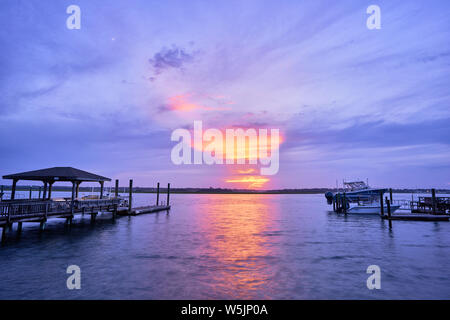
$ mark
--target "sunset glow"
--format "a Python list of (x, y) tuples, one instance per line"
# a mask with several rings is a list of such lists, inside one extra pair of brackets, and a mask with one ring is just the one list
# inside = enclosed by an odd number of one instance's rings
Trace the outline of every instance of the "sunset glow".
[(184, 112), (188, 112), (199, 109), (208, 110), (208, 108), (188, 101), (189, 95), (178, 95), (169, 98), (169, 105), (171, 110), (175, 111)]
[[(231, 110), (230, 106), (222, 106), (225, 105), (230, 105), (234, 103), (227, 100), (222, 96), (211, 96), (202, 94), (188, 93), (185, 94), (181, 94), (169, 97), (168, 100), (169, 109), (172, 111), (181, 112), (190, 112), (198, 110), (209, 111), (218, 111)], [(198, 101), (203, 101), (203, 100), (209, 103), (205, 104)]]
[(233, 178), (232, 178), (225, 180), (228, 183), (234, 183), (240, 185), (238, 186), (242, 188), (253, 189), (262, 188), (264, 185), (270, 181), (270, 179), (266, 177), (259, 176), (255, 176), (251, 175), (253, 176), (244, 176)]
[(238, 170), (238, 173), (241, 174), (249, 174), (255, 172), (255, 169), (250, 168), (252, 169), (242, 170)]
[[(256, 143), (252, 143), (248, 137), (245, 140), (245, 146), (239, 145), (235, 138), (234, 148), (234, 152), (226, 152), (226, 147), (225, 143), (222, 144), (222, 148), (219, 148), (216, 156), (225, 158), (223, 160), (231, 159), (235, 161), (239, 159), (244, 159), (247, 163), (252, 156), (258, 157), (260, 155), (270, 155), (272, 150), (272, 143), (270, 133), (270, 129), (268, 129), (269, 134), (265, 143), (261, 143), (257, 138)], [(204, 141), (201, 148), (195, 145), (192, 140), (191, 147), (202, 152), (206, 150), (209, 145), (218, 142), (214, 141)], [(274, 143), (273, 147), (279, 149), (281, 144), (284, 142), (284, 138), (281, 132), (278, 139), (278, 143)], [(222, 134), (224, 139), (226, 138), (226, 128), (221, 128), (223, 129), (219, 129)], [(192, 129), (191, 132), (191, 136), (194, 136)], [(240, 172), (243, 173), (250, 173), (254, 171), (248, 172)], [(208, 129), (207, 127), (203, 129), (204, 131)], [(232, 129), (238, 129), (237, 127)], [(244, 131), (246, 130), (244, 127)]]

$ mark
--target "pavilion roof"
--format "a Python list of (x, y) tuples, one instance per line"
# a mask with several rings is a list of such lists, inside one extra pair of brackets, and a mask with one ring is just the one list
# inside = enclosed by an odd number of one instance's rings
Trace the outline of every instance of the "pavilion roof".
[(71, 167), (53, 167), (44, 169), (25, 172), (7, 175), (3, 176), (3, 179), (23, 180), (46, 181), (80, 181), (93, 182), (110, 181), (112, 179), (98, 175), (78, 169)]

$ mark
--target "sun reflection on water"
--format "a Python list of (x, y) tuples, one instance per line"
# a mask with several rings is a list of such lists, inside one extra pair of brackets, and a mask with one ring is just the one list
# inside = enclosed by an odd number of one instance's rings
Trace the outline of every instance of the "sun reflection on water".
[[(211, 291), (215, 292), (228, 293), (243, 299), (250, 297), (250, 293), (263, 289), (273, 275), (273, 269), (270, 265), (272, 260), (277, 258), (278, 254), (277, 249), (270, 245), (271, 236), (276, 227), (273, 223), (273, 218), (278, 215), (279, 211), (278, 205), (267, 197), (261, 196), (258, 202), (252, 195), (252, 200), (246, 200), (247, 195), (235, 195), (231, 197), (216, 195), (209, 195), (203, 209), (204, 215), (199, 222), (201, 232), (205, 234), (205, 240), (209, 244), (201, 248), (207, 248), (207, 252), (197, 252), (197, 256), (205, 257), (210, 264), (213, 259), (215, 267), (207, 276), (214, 285)], [(271, 288), (266, 288), (267, 296)]]

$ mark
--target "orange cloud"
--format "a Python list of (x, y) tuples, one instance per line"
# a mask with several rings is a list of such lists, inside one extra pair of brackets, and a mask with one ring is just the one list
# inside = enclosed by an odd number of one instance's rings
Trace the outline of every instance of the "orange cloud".
[(244, 176), (246, 177), (242, 177), (230, 178), (225, 180), (226, 183), (234, 183), (242, 185), (240, 186), (242, 187), (250, 189), (260, 188), (270, 181), (270, 179), (266, 177), (258, 176)]
[(248, 169), (246, 170), (238, 170), (237, 172), (240, 174), (249, 174), (255, 172), (255, 169)]
[[(170, 110), (174, 111), (183, 112), (190, 112), (196, 110), (205, 110), (209, 111), (216, 110), (228, 110), (231, 108), (225, 107), (211, 107), (202, 105), (192, 101), (195, 100), (209, 98), (216, 100), (216, 98), (214, 97), (205, 96), (201, 95), (188, 93), (189, 94), (182, 94), (169, 97), (169, 106)], [(228, 103), (217, 101), (214, 103), (225, 104), (232, 104), (232, 102)]]
[(194, 103), (188, 102), (187, 99), (190, 95), (178, 95), (169, 98), (169, 105), (171, 110), (175, 111), (184, 112), (188, 112), (199, 109), (205, 109), (205, 107)]

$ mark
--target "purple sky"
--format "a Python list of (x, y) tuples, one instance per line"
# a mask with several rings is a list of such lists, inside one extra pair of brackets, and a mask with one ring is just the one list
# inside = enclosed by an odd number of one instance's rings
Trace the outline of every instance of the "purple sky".
[[(283, 137), (280, 153), (280, 170), (264, 188), (292, 188), (334, 186), (337, 180), (366, 179), (374, 186), (409, 187), (450, 187), (450, 18), (450, 1), (194, 1), (36, 1), (2, 0), (0, 14), (0, 171), (0, 175), (55, 166), (71, 166), (122, 180), (133, 178), (137, 186), (153, 186), (158, 182), (171, 182), (174, 187), (243, 187), (225, 182), (235, 168), (229, 166), (187, 165), (177, 166), (171, 163), (170, 152), (175, 143), (170, 141), (171, 132), (178, 128), (192, 128), (194, 120), (202, 120), (205, 128), (279, 128)], [(66, 29), (66, 9), (71, 3), (81, 7), (81, 30)], [(381, 7), (382, 30), (368, 30), (366, 9), (371, 3)]]

